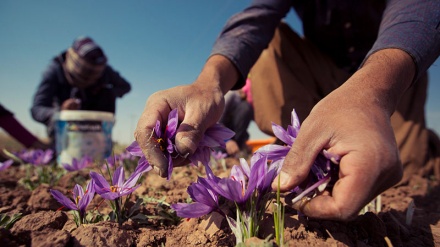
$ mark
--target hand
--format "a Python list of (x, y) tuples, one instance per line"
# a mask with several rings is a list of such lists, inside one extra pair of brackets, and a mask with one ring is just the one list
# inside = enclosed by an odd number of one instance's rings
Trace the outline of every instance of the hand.
[[(220, 55), (215, 55), (209, 58), (197, 80), (191, 85), (180, 86), (157, 92), (150, 96), (147, 102), (143, 112), (138, 122), (135, 134), (135, 138), (147, 160), (162, 177), (166, 177), (168, 168), (168, 161), (154, 141), (150, 137), (157, 120), (162, 123), (166, 123), (169, 112), (174, 109), (178, 109), (178, 116), (180, 124), (175, 137), (175, 144), (178, 152), (183, 155), (189, 154), (193, 154), (202, 138), (206, 129), (216, 123), (222, 114), (224, 106), (224, 94), (231, 88), (238, 78), (238, 73), (233, 64), (226, 58)], [(190, 162), (181, 158), (173, 159), (173, 166), (179, 166)]]
[(237, 154), (240, 150), (240, 149), (237, 144), (237, 142), (233, 140), (230, 140), (226, 142), (226, 153), (227, 151), (228, 155), (233, 156)]
[(81, 100), (79, 99), (74, 98), (70, 98), (66, 100), (62, 103), (61, 110), (79, 110), (81, 106)]
[[(402, 174), (402, 168), (399, 158), (398, 150), (390, 122), (390, 117), (394, 110), (399, 97), (410, 84), (414, 75), (415, 67), (409, 55), (402, 51), (393, 49), (380, 51), (370, 57), (362, 69), (355, 73), (349, 80), (318, 103), (304, 121), (298, 136), (284, 162), (281, 173), (281, 190), (285, 191), (295, 188), (305, 179), (318, 153), (324, 149), (341, 157), (339, 168), (339, 179), (334, 186), (332, 192), (325, 192), (306, 202), (299, 202), (292, 206), (308, 216), (317, 218), (343, 220), (349, 220), (355, 217), (361, 208), (382, 192), (400, 181)], [(276, 182), (271, 186), (276, 189)]]

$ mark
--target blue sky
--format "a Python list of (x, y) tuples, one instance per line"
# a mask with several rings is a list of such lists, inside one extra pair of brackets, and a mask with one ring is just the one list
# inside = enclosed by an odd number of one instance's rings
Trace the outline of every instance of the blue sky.
[[(1, 0), (0, 5), (0, 79), (0, 103), (15, 113), (16, 117), (32, 132), (41, 137), (45, 137), (45, 127), (31, 119), (30, 110), (33, 95), (41, 79), (42, 74), (52, 58), (68, 47), (77, 36), (88, 35), (101, 45), (109, 59), (109, 64), (131, 83), (132, 91), (117, 102), (116, 124), (113, 130), (113, 136), (116, 141), (129, 144), (133, 139), (133, 131), (148, 96), (156, 91), (183, 84), (189, 84), (196, 78), (204, 63), (219, 32), (229, 17), (246, 7), (250, 0), (237, 0), (211, 1), (207, 0), (187, 1), (176, 0), (160, 1), (126, 1), (102, 0), (88, 1), (84, 0), (68, 1), (42, 0)], [(440, 59), (430, 69), (431, 81), (426, 109), (428, 120), (428, 125), (440, 133)], [(291, 11), (286, 20), (297, 32), (302, 33), (301, 27), (295, 13)], [(251, 138), (262, 138), (267, 137), (256, 128), (255, 124), (250, 125)]]

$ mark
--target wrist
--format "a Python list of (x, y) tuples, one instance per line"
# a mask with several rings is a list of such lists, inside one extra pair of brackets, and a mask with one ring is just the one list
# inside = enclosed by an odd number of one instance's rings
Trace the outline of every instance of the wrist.
[(237, 70), (231, 61), (227, 58), (221, 55), (212, 55), (207, 61), (205, 65), (197, 79), (193, 84), (203, 84), (204, 87), (208, 87), (215, 88), (220, 91), (221, 91), (223, 95), (231, 89), (235, 84), (238, 79), (239, 75)]

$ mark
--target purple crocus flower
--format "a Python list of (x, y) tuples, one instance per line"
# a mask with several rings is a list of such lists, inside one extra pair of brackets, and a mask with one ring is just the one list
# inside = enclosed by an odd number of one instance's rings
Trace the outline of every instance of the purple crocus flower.
[(117, 168), (113, 175), (112, 182), (111, 186), (107, 181), (102, 175), (92, 171), (90, 174), (91, 178), (94, 180), (96, 193), (105, 199), (110, 200), (114, 200), (120, 197), (130, 194), (138, 188), (140, 184), (136, 186), (137, 181), (142, 174), (152, 169), (152, 167), (147, 163), (142, 164), (138, 166), (128, 179), (124, 183), (125, 177), (124, 168), (121, 166)]
[(62, 165), (67, 171), (71, 172), (81, 170), (89, 166), (93, 161), (89, 156), (85, 156), (80, 159), (73, 158), (71, 164), (66, 163), (62, 163)]
[(225, 178), (219, 179), (216, 183), (213, 179), (207, 181), (215, 192), (229, 200), (236, 202), (239, 205), (243, 206), (253, 194), (257, 194), (259, 198), (271, 191), (270, 186), (273, 180), (279, 172), (281, 163), (281, 161), (273, 162), (269, 167), (267, 157), (264, 155), (258, 154), (254, 154), (251, 160), (251, 165), (250, 167), (245, 159), (241, 158), (240, 161), (240, 166), (234, 166), (231, 171), (229, 178)]
[(197, 182), (192, 184), (188, 187), (187, 191), (191, 198), (195, 202), (191, 203), (179, 203), (171, 205), (171, 206), (176, 212), (179, 217), (188, 218), (196, 218), (208, 214), (213, 211), (216, 211), (223, 215), (225, 214), (220, 210), (219, 205), (218, 198), (218, 194), (214, 192), (210, 184), (214, 184), (219, 182), (220, 178), (215, 176), (209, 166), (205, 166), (206, 170), (207, 178), (198, 177)]
[(208, 214), (213, 211), (219, 209), (218, 201), (218, 197), (212, 190), (200, 183), (193, 183), (188, 187), (187, 191), (191, 198), (195, 202), (191, 203), (178, 203), (170, 206), (176, 211), (178, 217), (187, 218), (196, 218)]
[(284, 160), (285, 157), (290, 150), (297, 136), (300, 129), (300, 122), (295, 110), (292, 110), (291, 117), (291, 121), (292, 125), (288, 125), (286, 131), (282, 126), (272, 123), (272, 129), (276, 137), (287, 145), (283, 146), (275, 144), (269, 144), (262, 147), (255, 152), (257, 152), (267, 156), (269, 160)]
[[(321, 192), (331, 180), (331, 174), (333, 170), (338, 169), (331, 163), (337, 164), (341, 158), (337, 155), (333, 154), (324, 149), (317, 157), (312, 166), (309, 175), (308, 184), (305, 190), (298, 188), (293, 189), (295, 194), (300, 191), (299, 195), (294, 198), (293, 203), (301, 199), (301, 198), (317, 189)], [(291, 117), (292, 125), (288, 125), (287, 129), (285, 130), (280, 126), (272, 122), (272, 128), (276, 137), (287, 145), (283, 146), (273, 144), (267, 145), (257, 150), (256, 153), (267, 156), (268, 159), (275, 161), (284, 162), (284, 158), (288, 153), (297, 137), (300, 127), (300, 122), (295, 110), (292, 110)]]
[(81, 219), (84, 215), (87, 207), (93, 198), (95, 193), (94, 188), (94, 182), (92, 179), (88, 184), (84, 193), (83, 189), (80, 185), (76, 184), (72, 192), (72, 200), (67, 197), (60, 192), (56, 190), (50, 190), (50, 192), (55, 199), (61, 204), (67, 208), (73, 210), (79, 211)]
[[(206, 130), (202, 139), (194, 153), (187, 157), (194, 165), (197, 165), (199, 161), (206, 166), (208, 165), (212, 148), (217, 147), (221, 147), (225, 148), (225, 141), (231, 138), (235, 133), (227, 128), (219, 124), (215, 124)], [(168, 160), (168, 170), (167, 179), (170, 179), (173, 170), (172, 159), (178, 156), (182, 156), (177, 152), (175, 145), (175, 137), (178, 126), (178, 112), (176, 108), (169, 113), (167, 124), (164, 131), (162, 131), (160, 120), (157, 120), (156, 125), (153, 130), (153, 137), (156, 141), (159, 148), (166, 156)], [(135, 140), (127, 149), (132, 155), (141, 157), (140, 162), (146, 162), (145, 158), (137, 142)]]
[(31, 150), (22, 152), (17, 155), (20, 159), (27, 163), (28, 163), (32, 164), (36, 166), (40, 166), (48, 164), (52, 159), (53, 157), (54, 151), (50, 149), (44, 150), (46, 151), (42, 150), (38, 149), (39, 150)]
[(13, 160), (12, 159), (8, 159), (10, 160), (6, 160), (5, 162), (0, 162), (0, 171), (4, 170), (8, 168), (13, 164)]

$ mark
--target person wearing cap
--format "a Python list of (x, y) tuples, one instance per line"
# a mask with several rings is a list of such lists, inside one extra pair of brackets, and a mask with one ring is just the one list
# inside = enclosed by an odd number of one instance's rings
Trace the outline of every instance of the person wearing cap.
[(243, 88), (236, 90), (232, 90), (225, 94), (225, 105), (223, 113), (219, 121), (222, 124), (235, 132), (235, 135), (230, 140), (226, 141), (226, 151), (229, 156), (244, 157), (249, 151), (246, 142), (249, 138), (249, 134), (247, 130), (251, 121), (253, 120), (253, 111), (251, 90), (251, 81), (248, 76), (245, 86)]
[(89, 37), (79, 37), (73, 42), (72, 46), (54, 58), (46, 70), (34, 96), (31, 112), (33, 119), (46, 125), (49, 137), (54, 143), (54, 114), (62, 110), (82, 110), (101, 111), (115, 113), (116, 109), (116, 98), (121, 97), (131, 90), (131, 86), (124, 78), (107, 63), (107, 58), (102, 48)]

